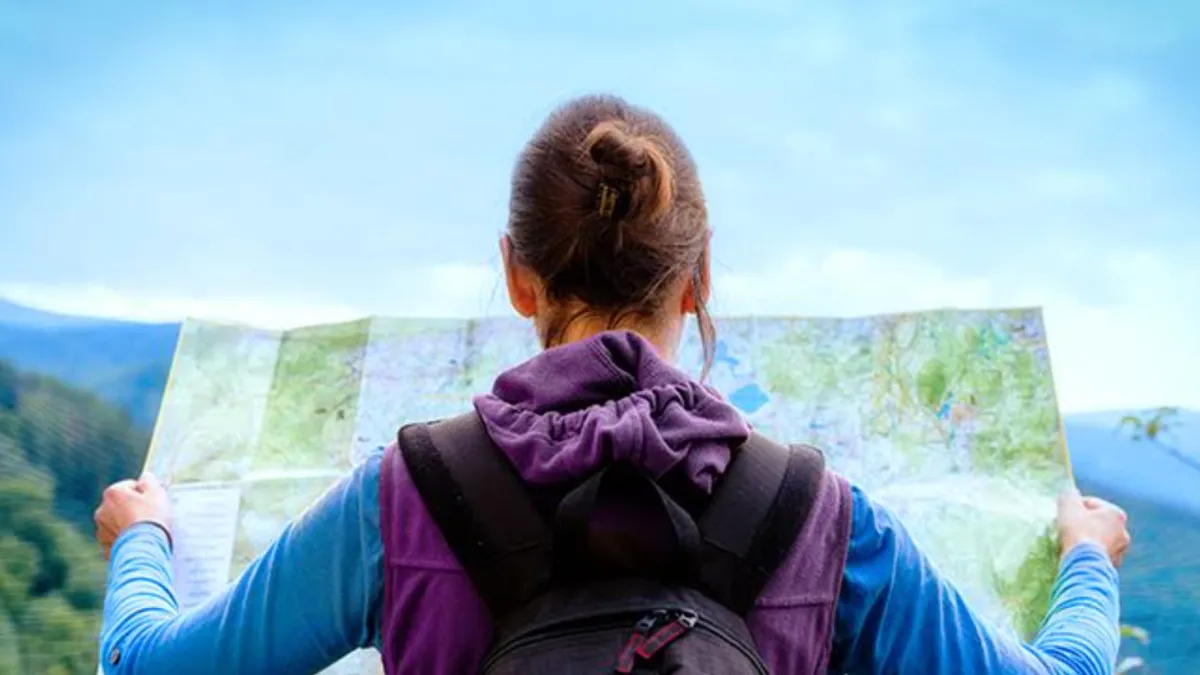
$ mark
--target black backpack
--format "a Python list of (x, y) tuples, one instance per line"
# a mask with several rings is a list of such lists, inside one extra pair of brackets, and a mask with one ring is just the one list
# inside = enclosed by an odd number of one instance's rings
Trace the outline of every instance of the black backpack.
[[(743, 619), (773, 573), (784, 560), (808, 516), (825, 466), (821, 452), (806, 446), (785, 447), (755, 434), (735, 454), (713, 493), (695, 517), (653, 480), (627, 463), (606, 466), (564, 494), (525, 485), (502, 452), (493, 445), (476, 413), (443, 421), (405, 426), (399, 433), (399, 447), (417, 489), (448, 544), (492, 614), (495, 638), (479, 672), (489, 675), (569, 675), (575, 673), (769, 674)], [(646, 498), (660, 506), (675, 536), (668, 551), (637, 552), (627, 541), (610, 541), (590, 527), (593, 508), (612, 489), (623, 499)]]

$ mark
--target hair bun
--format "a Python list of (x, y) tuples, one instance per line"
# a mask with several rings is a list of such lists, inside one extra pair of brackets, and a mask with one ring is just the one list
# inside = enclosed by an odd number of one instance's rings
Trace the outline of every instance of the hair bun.
[(635, 179), (646, 176), (652, 169), (648, 155), (645, 141), (639, 137), (631, 136), (616, 121), (605, 121), (598, 124), (589, 134), (585, 143), (588, 147), (588, 155), (603, 169), (610, 169), (615, 174), (621, 174), (620, 178)]
[(674, 196), (673, 171), (665, 153), (654, 139), (630, 133), (622, 121), (606, 120), (597, 124), (585, 138), (584, 149), (600, 170), (600, 181), (597, 187), (597, 200), (601, 203), (601, 193), (610, 189), (628, 190), (631, 194), (621, 196), (622, 209), (611, 217), (617, 220), (634, 221), (648, 223), (656, 221), (670, 209)]

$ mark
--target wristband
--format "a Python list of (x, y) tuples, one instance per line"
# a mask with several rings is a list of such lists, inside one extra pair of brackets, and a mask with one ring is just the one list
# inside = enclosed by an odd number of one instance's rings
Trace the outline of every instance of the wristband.
[(145, 524), (153, 526), (159, 529), (163, 533), (167, 540), (169, 552), (173, 553), (174, 548), (172, 535), (169, 529), (161, 522), (155, 520), (145, 519), (147, 520), (136, 521), (133, 525)]

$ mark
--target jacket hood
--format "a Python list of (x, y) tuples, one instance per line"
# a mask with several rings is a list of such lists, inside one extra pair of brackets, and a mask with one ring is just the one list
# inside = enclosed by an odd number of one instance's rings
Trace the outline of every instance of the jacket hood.
[(730, 461), (731, 449), (748, 440), (749, 428), (738, 412), (713, 389), (694, 380), (661, 359), (651, 343), (631, 331), (610, 331), (550, 349), (500, 375), (491, 393), (475, 398), (475, 406), (492, 438), (526, 481), (539, 486), (578, 480), (610, 461), (627, 461), (658, 479), (670, 476), (683, 479), (708, 494)]

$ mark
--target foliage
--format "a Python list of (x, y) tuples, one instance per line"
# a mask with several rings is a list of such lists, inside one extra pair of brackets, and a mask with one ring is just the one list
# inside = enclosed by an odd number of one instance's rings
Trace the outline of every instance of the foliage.
[(19, 372), (0, 360), (0, 675), (91, 675), (96, 672), (96, 639), (102, 606), (105, 567), (92, 540), (91, 514), (106, 484), (136, 474), (146, 447), (147, 437), (130, 423), (126, 416), (93, 397), (48, 378)]
[[(1178, 409), (1171, 407), (1161, 407), (1147, 412), (1144, 416), (1130, 415), (1123, 416), (1117, 426), (1117, 431), (1129, 430), (1130, 436), (1133, 440), (1155, 442), (1167, 434), (1178, 415)], [(1116, 675), (1123, 675), (1136, 672), (1147, 667), (1146, 661), (1138, 656), (1128, 656), (1121, 660), (1114, 671)], [(1137, 626), (1121, 624), (1121, 639), (1131, 639), (1143, 645), (1150, 644), (1150, 633), (1143, 628)]]
[(1122, 418), (1118, 425), (1118, 430), (1130, 429), (1131, 439), (1136, 440), (1144, 440), (1155, 441), (1166, 434), (1178, 416), (1178, 409), (1173, 407), (1161, 407), (1147, 413), (1147, 416), (1127, 415)]
[[(1123, 675), (1134, 672), (1146, 666), (1145, 660), (1137, 656), (1129, 656), (1120, 660), (1114, 671), (1115, 675)], [(1122, 625), (1120, 631), (1122, 639), (1133, 639), (1144, 645), (1148, 644), (1150, 640), (1148, 632), (1141, 628), (1134, 626)]]

